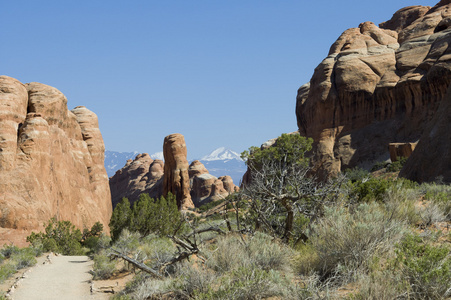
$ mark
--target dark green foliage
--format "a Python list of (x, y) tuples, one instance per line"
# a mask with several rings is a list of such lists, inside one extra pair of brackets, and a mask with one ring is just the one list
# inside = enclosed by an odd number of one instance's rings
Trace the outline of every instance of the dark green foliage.
[(395, 180), (379, 178), (371, 177), (372, 178), (357, 181), (352, 183), (351, 192), (350, 196), (359, 202), (378, 201), (384, 201), (386, 197), (386, 193), (389, 189), (394, 187), (398, 189), (416, 188), (419, 185), (409, 180), (400, 178)]
[(404, 157), (398, 157), (400, 158), (396, 161), (389, 164), (387, 168), (387, 172), (399, 172), (405, 164), (408, 158)]
[(376, 162), (371, 169), (371, 172), (373, 172), (386, 168), (389, 164), (388, 162), (384, 161), (380, 162)]
[(169, 193), (166, 199), (163, 196), (156, 200), (150, 198), (148, 194), (141, 194), (131, 209), (128, 199), (123, 198), (122, 202), (117, 205), (113, 212), (110, 224), (113, 240), (117, 240), (122, 230), (126, 228), (132, 231), (137, 231), (143, 236), (153, 233), (161, 236), (165, 236), (173, 233), (180, 224), (181, 214), (177, 207), (175, 196)]
[(275, 144), (271, 147), (264, 149), (256, 147), (250, 147), (249, 150), (242, 152), (241, 157), (251, 169), (259, 169), (264, 165), (266, 161), (278, 161), (287, 164), (301, 164), (305, 166), (308, 165), (308, 160), (304, 154), (312, 149), (313, 140), (296, 134), (282, 134), (277, 140)]
[(218, 199), (220, 200), (210, 202), (203, 205), (198, 208), (199, 212), (205, 212), (210, 209), (219, 205), (225, 201), (225, 199)]
[(397, 253), (396, 263), (401, 266), (402, 272), (412, 291), (412, 297), (418, 299), (443, 299), (451, 294), (450, 288), (451, 268), (451, 257), (449, 247), (443, 246), (434, 246), (423, 241), (422, 238), (416, 235), (407, 235), (403, 241), (397, 246), (396, 255)]
[(383, 201), (387, 191), (391, 185), (390, 181), (385, 179), (376, 178), (372, 177), (372, 178), (365, 180), (360, 180), (354, 183), (352, 188), (351, 195), (355, 197), (358, 202), (366, 202), (374, 200), (379, 201)]
[(109, 224), (111, 235), (113, 240), (117, 240), (122, 230), (129, 227), (133, 216), (129, 200), (126, 198), (122, 198), (121, 203), (117, 204), (113, 211)]
[(367, 170), (357, 167), (354, 168), (345, 170), (345, 172), (344, 172), (346, 176), (351, 182), (355, 182), (363, 180), (369, 177), (370, 175), (370, 174)]
[(80, 255), (85, 254), (84, 245), (92, 247), (96, 246), (99, 237), (104, 226), (98, 222), (94, 224), (91, 230), (84, 230), (84, 234), (69, 221), (56, 221), (56, 218), (51, 218), (45, 228), (45, 232), (36, 233), (32, 232), (30, 236), (27, 237), (27, 241), (36, 247), (42, 247), (43, 251), (50, 251), (63, 254), (64, 255)]

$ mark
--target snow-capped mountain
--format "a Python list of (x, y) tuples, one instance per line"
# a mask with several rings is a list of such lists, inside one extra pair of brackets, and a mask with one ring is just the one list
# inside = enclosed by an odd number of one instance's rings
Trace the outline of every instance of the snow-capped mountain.
[(209, 172), (211, 174), (216, 177), (224, 176), (227, 175), (231, 176), (235, 185), (239, 185), (242, 178), (247, 169), (245, 164), (238, 153), (228, 149), (224, 147), (220, 147), (209, 154), (198, 160), (202, 162)]
[(151, 157), (151, 158), (155, 160), (156, 159), (163, 160), (164, 162), (164, 157), (163, 152), (158, 152), (156, 153), (155, 153), (149, 156)]
[[(244, 162), (238, 153), (224, 147), (217, 148), (209, 154), (198, 160), (202, 162), (209, 172), (211, 174), (216, 177), (228, 175), (232, 177), (235, 185), (239, 185), (247, 168)], [(124, 167), (128, 159), (134, 159), (139, 152), (127, 152), (105, 151), (105, 167), (109, 178), (116, 173), (116, 171)], [(163, 152), (158, 152), (150, 155), (152, 159), (157, 159), (164, 160)]]
[[(113, 176), (116, 172), (118, 170), (124, 167), (128, 159), (134, 159), (139, 152), (136, 151), (132, 152), (126, 152), (108, 151), (109, 150), (105, 151), (105, 159), (104, 163), (108, 176), (109, 177)], [(158, 152), (151, 155), (150, 155), (152, 159), (159, 159), (163, 160), (163, 152)]]
[(235, 159), (241, 161), (242, 161), (239, 154), (231, 150), (227, 149), (224, 147), (220, 147), (209, 154), (198, 160), (203, 161), (209, 161), (226, 160), (230, 160)]

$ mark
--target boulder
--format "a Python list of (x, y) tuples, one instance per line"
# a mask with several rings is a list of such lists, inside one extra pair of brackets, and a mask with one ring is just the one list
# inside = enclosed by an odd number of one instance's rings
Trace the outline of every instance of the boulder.
[(67, 98), (55, 88), (39, 83), (23, 84), (12, 78), (0, 75), (0, 227), (13, 229), (25, 233), (41, 230), (44, 223), (54, 216), (59, 220), (68, 220), (81, 229), (92, 226), (95, 222), (100, 221), (107, 232), (112, 209), (108, 178), (103, 164), (104, 156), (104, 143), (98, 127), (98, 120), (95, 114), (84, 107), (78, 107), (71, 111), (67, 110)]
[(410, 157), (415, 148), (417, 144), (418, 143), (390, 143), (389, 146), (390, 160), (393, 162), (397, 161), (399, 158), (403, 157), (407, 158)]
[(331, 176), (347, 168), (389, 159), (388, 143), (397, 142), (415, 142), (419, 139), (444, 97), (451, 78), (451, 35), (450, 20), (451, 4), (447, 1), (442, 1), (434, 7), (415, 6), (402, 9), (395, 13), (392, 19), (377, 26), (370, 22), (365, 22), (354, 28), (346, 30), (331, 47), (329, 54), (317, 67), (309, 83), (302, 86), (298, 91), (296, 106), (296, 113), (299, 131), (302, 135), (313, 138), (315, 142), (313, 162), (319, 176)]

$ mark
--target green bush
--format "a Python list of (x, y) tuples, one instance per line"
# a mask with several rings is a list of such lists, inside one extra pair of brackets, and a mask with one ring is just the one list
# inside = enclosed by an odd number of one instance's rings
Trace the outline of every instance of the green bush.
[(116, 269), (116, 262), (108, 257), (108, 256), (105, 251), (102, 251), (97, 254), (95, 254), (93, 259), (94, 263), (93, 268), (93, 279), (97, 280), (98, 279), (107, 279), (111, 277)]
[(420, 187), (424, 194), (425, 199), (431, 201), (435, 204), (441, 209), (443, 214), (447, 217), (448, 220), (451, 220), (451, 185), (446, 184), (428, 183), (423, 183)]
[(130, 204), (127, 198), (123, 198), (121, 202), (116, 207), (113, 212), (110, 222), (111, 233), (113, 240), (117, 240), (122, 230), (126, 228), (131, 231), (137, 231), (143, 236), (153, 233), (163, 236), (171, 234), (180, 226), (181, 214), (177, 207), (175, 196), (169, 193), (166, 198), (163, 196), (156, 200), (149, 197), (149, 195), (144, 193), (140, 195), (138, 200), (134, 204), (132, 208), (130, 208)]
[(444, 299), (451, 296), (451, 259), (450, 248), (445, 246), (435, 246), (423, 241), (423, 239), (417, 235), (408, 234), (397, 247), (396, 252), (397, 256), (395, 261), (396, 265), (401, 267), (403, 278), (407, 281), (410, 286), (410, 297), (414, 299)]
[(21, 249), (15, 246), (11, 245), (9, 246), (5, 245), (0, 251), (2, 255), (6, 254), (7, 259), (0, 265), (0, 282), (2, 282), (8, 278), (16, 272), (21, 269), (35, 265), (37, 261), (36, 260), (35, 256), (40, 253), (35, 251), (37, 250), (31, 247)]
[(387, 166), (387, 172), (398, 172), (402, 169), (406, 162), (408, 158), (406, 157), (399, 157), (399, 159), (397, 161), (393, 162)]
[(198, 208), (199, 212), (205, 212), (210, 209), (219, 205), (225, 201), (225, 199), (221, 199), (207, 203), (203, 205)]
[(355, 167), (351, 169), (346, 169), (344, 173), (348, 179), (352, 182), (362, 181), (370, 176), (370, 174), (367, 170), (357, 167)]
[(380, 161), (382, 162), (377, 162), (372, 166), (371, 171), (372, 172), (374, 172), (385, 168), (390, 164), (386, 161)]
[(30, 236), (27, 237), (27, 241), (31, 243), (36, 248), (42, 248), (43, 251), (50, 251), (63, 254), (64, 255), (82, 255), (86, 253), (83, 247), (85, 240), (83, 239), (89, 239), (89, 246), (95, 247), (97, 240), (93, 241), (93, 238), (98, 236), (103, 229), (103, 225), (98, 222), (94, 224), (91, 230), (85, 230), (84, 234), (69, 221), (56, 221), (56, 218), (51, 218), (45, 227), (45, 232), (36, 233), (32, 232)]

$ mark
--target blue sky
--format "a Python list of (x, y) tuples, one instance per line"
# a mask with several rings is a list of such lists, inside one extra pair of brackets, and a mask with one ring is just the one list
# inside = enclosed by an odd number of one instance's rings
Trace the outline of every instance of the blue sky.
[(239, 152), (284, 133), (296, 130), (295, 103), (297, 89), (309, 80), (315, 68), (326, 56), (331, 45), (343, 31), (365, 21), (372, 21), (377, 24), (389, 19), (396, 10), (409, 5), (435, 5), (437, 1), (406, 1), (402, 0), (358, 1), (225, 0), (97, 1), (2, 1), (0, 7), (1, 45), (0, 49), (1, 65), (0, 74), (11, 76), (25, 83), (35, 81), (56, 87), (67, 96), (69, 110), (82, 104), (97, 114), (107, 151), (135, 151), (152, 153), (162, 151), (163, 138), (170, 133), (181, 133), (185, 136), (189, 159), (199, 158), (222, 145)]

